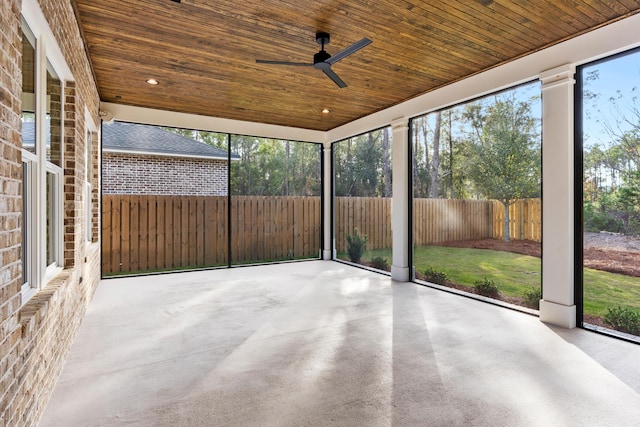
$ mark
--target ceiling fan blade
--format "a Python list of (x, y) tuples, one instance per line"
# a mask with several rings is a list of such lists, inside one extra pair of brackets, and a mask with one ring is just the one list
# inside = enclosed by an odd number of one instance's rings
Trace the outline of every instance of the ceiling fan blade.
[(341, 51), (337, 53), (324, 62), (326, 62), (333, 64), (339, 61), (361, 49), (373, 42), (367, 38), (363, 38), (363, 39), (357, 42)]
[(343, 88), (347, 87), (347, 84), (334, 72), (329, 68), (321, 70), (335, 83), (335, 84), (341, 88)]
[(264, 64), (277, 65), (300, 66), (312, 66), (315, 64), (311, 63), (288, 62), (284, 61), (273, 61), (256, 59), (256, 63)]

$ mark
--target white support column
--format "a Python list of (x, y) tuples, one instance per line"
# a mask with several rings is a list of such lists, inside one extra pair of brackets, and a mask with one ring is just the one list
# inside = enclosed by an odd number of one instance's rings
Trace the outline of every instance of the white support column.
[(392, 259), (391, 276), (393, 280), (404, 282), (410, 281), (409, 254), (408, 246), (409, 236), (409, 220), (408, 216), (409, 200), (408, 177), (408, 161), (409, 149), (408, 118), (402, 117), (392, 121), (392, 190), (393, 194), (392, 201)]
[(543, 294), (540, 303), (540, 320), (563, 327), (572, 328), (576, 326), (576, 309), (574, 299), (574, 136), (574, 81), (575, 66), (567, 64), (541, 73), (542, 90), (543, 196), (542, 222), (543, 226), (542, 261), (542, 272)]
[(332, 235), (333, 231), (331, 227), (332, 221), (332, 199), (333, 195), (332, 188), (332, 168), (331, 147), (331, 143), (324, 143), (323, 148), (324, 173), (323, 180), (323, 193), (324, 197), (323, 220), (323, 245), (322, 260), (331, 260), (333, 254)]

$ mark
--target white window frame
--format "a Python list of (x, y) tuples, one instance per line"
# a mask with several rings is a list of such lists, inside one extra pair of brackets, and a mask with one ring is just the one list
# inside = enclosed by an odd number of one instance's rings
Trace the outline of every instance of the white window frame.
[[(45, 180), (42, 187), (40, 187), (41, 191), (44, 195), (44, 203), (43, 208), (44, 214), (41, 218), (41, 224), (45, 227), (43, 233), (39, 236), (42, 240), (38, 246), (43, 249), (44, 253), (42, 255), (44, 262), (44, 274), (43, 285), (47, 283), (57, 274), (63, 269), (63, 251), (64, 245), (63, 212), (63, 173), (62, 168), (49, 162), (45, 163)], [(46, 224), (49, 207), (46, 200), (46, 194), (47, 178), (46, 174), (51, 174), (53, 178), (53, 201), (51, 209), (52, 213), (51, 220), (52, 224), (52, 262), (48, 264), (47, 256), (46, 252), (47, 248), (47, 235)]]
[(89, 111), (85, 107), (85, 191), (84, 195), (85, 199), (85, 227), (86, 241), (89, 243), (93, 242), (93, 227), (94, 223), (93, 212), (93, 200), (92, 196), (93, 188), (93, 180), (94, 166), (93, 164), (95, 148), (93, 145), (97, 143), (98, 127), (94, 122)]
[[(23, 191), (24, 209), (22, 227), (24, 228), (23, 269), (26, 279), (22, 286), (22, 304), (26, 302), (41, 289), (64, 268), (64, 172), (62, 166), (64, 162), (64, 122), (65, 82), (73, 80), (73, 76), (38, 4), (37, 0), (22, 0), (22, 21), (35, 39), (35, 97), (30, 94), (23, 96), (24, 105), (23, 111), (33, 111), (35, 115), (35, 154), (25, 149), (22, 150), (22, 159), (24, 168)], [(47, 66), (60, 81), (60, 155), (59, 166), (47, 160), (47, 128), (46, 124), (48, 103), (47, 88)], [(51, 240), (49, 263), (47, 257), (47, 218), (50, 222), (50, 236)], [(52, 196), (51, 205), (47, 205), (47, 178), (52, 178), (51, 186)]]
[[(22, 223), (23, 233), (23, 249), (22, 253), (23, 259), (23, 276), (28, 280), (24, 280), (22, 286), (22, 299), (25, 301), (32, 297), (38, 289), (32, 285), (38, 281), (35, 278), (36, 271), (34, 262), (37, 258), (34, 245), (29, 242), (33, 241), (36, 214), (33, 209), (23, 209)], [(37, 156), (26, 150), (22, 150), (23, 174), (23, 206), (36, 206), (35, 194), (34, 189), (37, 178), (36, 172), (37, 168)]]

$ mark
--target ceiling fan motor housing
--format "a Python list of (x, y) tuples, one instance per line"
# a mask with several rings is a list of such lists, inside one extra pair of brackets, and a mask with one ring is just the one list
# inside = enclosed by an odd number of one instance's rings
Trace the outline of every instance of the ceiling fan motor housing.
[(322, 46), (327, 45), (330, 43), (330, 37), (329, 33), (323, 32), (317, 32), (316, 35), (316, 42)]
[[(314, 67), (322, 69), (322, 64), (325, 64), (325, 61), (332, 57), (331, 56), (330, 54), (323, 50), (322, 50), (315, 54), (314, 55)], [(331, 64), (326, 63), (327, 67)]]

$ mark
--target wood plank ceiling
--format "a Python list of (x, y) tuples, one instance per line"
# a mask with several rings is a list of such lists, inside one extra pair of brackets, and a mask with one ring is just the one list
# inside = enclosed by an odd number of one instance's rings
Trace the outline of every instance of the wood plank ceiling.
[[(374, 112), (639, 12), (640, 4), (637, 0), (449, 0), (430, 1), (408, 0), (181, 0), (130, 0), (122, 3), (109, 0), (73, 0), (103, 101), (195, 114), (320, 130), (328, 130)], [(319, 47), (314, 40), (317, 30), (331, 33), (331, 42), (325, 49), (333, 55), (365, 36), (374, 42), (332, 66), (334, 70), (349, 86), (341, 89), (319, 70), (309, 67), (257, 64), (256, 59), (311, 62)], [(154, 87), (144, 82), (154, 77), (160, 83)]]

